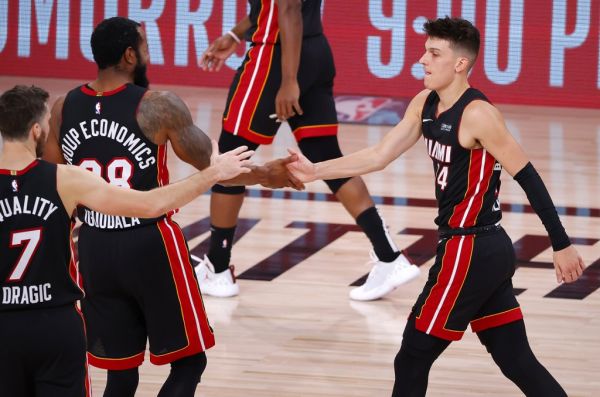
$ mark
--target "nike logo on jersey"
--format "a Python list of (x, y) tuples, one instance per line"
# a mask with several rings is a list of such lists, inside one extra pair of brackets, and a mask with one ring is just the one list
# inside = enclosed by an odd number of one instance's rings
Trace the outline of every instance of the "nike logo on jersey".
[(429, 119), (423, 119), (422, 121), (423, 123), (428, 122), (430, 122), (434, 120), (432, 119), (427, 118)]

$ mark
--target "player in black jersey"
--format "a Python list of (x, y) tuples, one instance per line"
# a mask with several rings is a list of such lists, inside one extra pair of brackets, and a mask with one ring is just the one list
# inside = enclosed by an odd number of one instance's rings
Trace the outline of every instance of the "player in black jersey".
[[(301, 151), (312, 161), (321, 161), (342, 156), (337, 138), (338, 124), (333, 93), (335, 70), (333, 56), (321, 24), (321, 0), (249, 0), (251, 12), (230, 31), (213, 42), (200, 58), (203, 70), (218, 71), (226, 60), (235, 50), (242, 37), (251, 43), (242, 64), (238, 69), (229, 91), (219, 142), (220, 151), (244, 145), (254, 149), (263, 144), (271, 144), (282, 120), (288, 122)], [(356, 300), (372, 300), (380, 298), (402, 284), (418, 276), (419, 272), (395, 246), (361, 177), (324, 180), (327, 185), (365, 233), (373, 245), (373, 268), (364, 284), (350, 291), (350, 298)], [(240, 210), (244, 200), (244, 187), (215, 185), (211, 198), (211, 239), (209, 251), (196, 269), (203, 294), (223, 297), (238, 295), (239, 291), (230, 263), (232, 243)]]
[(303, 157), (288, 166), (301, 181), (359, 175), (382, 169), (412, 146), (423, 136), (427, 152), (433, 161), (439, 214), (436, 220), (440, 235), (435, 262), (430, 271), (429, 278), (410, 315), (404, 333), (402, 346), (394, 362), (396, 377), (393, 396), (425, 396), (429, 372), (433, 363), (453, 340), (459, 340), (469, 324), (505, 375), (528, 396), (567, 396), (560, 385), (536, 359), (529, 345), (520, 308), (513, 292), (512, 279), (515, 269), (515, 255), (511, 241), (499, 224), (501, 213), (498, 201), (500, 170), (504, 167), (524, 189), (532, 206), (542, 221), (552, 242), (557, 281), (569, 283), (577, 280), (584, 270), (583, 261), (571, 243), (561, 223), (546, 187), (521, 148), (507, 129), (501, 114), (482, 93), (470, 87), (467, 76), (479, 52), (479, 32), (471, 23), (462, 19), (448, 17), (429, 21), (424, 26), (428, 38), (420, 62), (424, 67), (426, 89), (413, 98), (402, 121), (376, 145), (336, 160), (313, 164)]
[[(172, 211), (152, 217), (129, 217), (113, 216), (82, 206), (77, 209), (82, 222), (78, 242), (82, 279), (87, 294), (82, 306), (87, 328), (89, 364), (109, 370), (105, 396), (133, 396), (138, 384), (138, 367), (143, 362), (147, 338), (150, 346), (150, 361), (155, 364), (171, 364), (171, 372), (160, 392), (161, 396), (192, 396), (206, 364), (205, 350), (214, 345), (214, 336), (207, 319), (185, 239), (180, 228), (171, 218)], [(125, 18), (115, 17), (101, 22), (93, 32), (91, 40), (92, 51), (99, 70), (95, 81), (74, 89), (55, 103), (52, 110), (51, 131), (45, 158), (54, 162), (64, 162), (85, 168), (104, 178), (113, 185), (125, 188), (148, 190), (168, 183), (167, 146), (169, 141), (178, 157), (199, 169), (208, 167), (211, 148), (208, 137), (194, 125), (189, 111), (181, 99), (172, 93), (147, 90), (146, 64), (148, 59), (148, 48), (144, 32), (138, 23)], [(270, 165), (252, 168), (252, 172), (227, 182), (251, 181), (277, 185), (290, 185), (283, 160), (277, 160)]]
[(231, 179), (241, 172), (248, 172), (247, 159), (252, 153), (239, 151), (218, 156), (215, 143), (215, 154), (210, 167), (176, 184), (145, 192), (118, 188), (107, 183), (101, 178), (78, 167), (53, 164), (37, 159), (42, 153), (48, 135), (50, 113), (47, 105), (48, 93), (37, 87), (16, 86), (0, 95), (0, 128), (3, 144), (0, 160), (0, 325), (0, 395), (9, 397), (44, 396), (79, 397), (91, 395), (87, 367), (84, 322), (74, 302), (83, 298), (83, 292), (78, 285), (78, 271), (71, 242), (74, 220), (71, 216), (78, 204), (112, 215), (120, 214), (141, 217), (152, 217), (185, 204), (211, 186), (215, 181)]

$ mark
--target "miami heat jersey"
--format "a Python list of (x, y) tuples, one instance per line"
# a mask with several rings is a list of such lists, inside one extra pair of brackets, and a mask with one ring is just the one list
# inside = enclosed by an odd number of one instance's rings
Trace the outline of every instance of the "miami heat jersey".
[(473, 100), (489, 100), (479, 91), (470, 87), (451, 108), (437, 115), (439, 97), (435, 91), (431, 92), (427, 98), (422, 111), (422, 131), (427, 151), (433, 162), (436, 196), (438, 204), (438, 215), (435, 222), (439, 227), (464, 228), (494, 224), (501, 219), (500, 205), (497, 199), (500, 187), (500, 178), (501, 166), (489, 152), (482, 148), (469, 150), (462, 147), (458, 140), (461, 117), (466, 106)]
[(0, 284), (1, 288), (0, 311), (61, 306), (81, 299), (84, 295), (75, 283), (76, 269), (71, 250), (71, 220), (64, 207), (57, 191), (56, 182), (57, 166), (37, 159), (22, 171), (0, 169)]
[[(127, 84), (109, 92), (99, 93), (84, 85), (69, 92), (65, 98), (60, 131), (59, 144), (66, 162), (83, 167), (101, 176), (108, 182), (120, 187), (146, 191), (168, 183), (168, 173), (166, 165), (166, 145), (157, 146), (143, 134), (136, 120), (137, 109), (146, 89), (131, 84)], [(159, 218), (147, 219), (105, 215), (81, 206), (78, 210), (78, 215), (82, 222), (90, 226), (105, 230), (121, 230), (156, 222)]]
[[(278, 7), (276, 0), (248, 0), (250, 4), (249, 18), (251, 23), (251, 27), (246, 33), (246, 40), (259, 44), (269, 43), (273, 44), (279, 41)], [(303, 37), (310, 37), (322, 34), (323, 30), (321, 20), (321, 0), (303, 0), (302, 5), (303, 33)]]

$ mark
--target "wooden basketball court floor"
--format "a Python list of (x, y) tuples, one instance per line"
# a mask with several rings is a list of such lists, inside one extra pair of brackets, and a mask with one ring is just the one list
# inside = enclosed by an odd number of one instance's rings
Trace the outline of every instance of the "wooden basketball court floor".
[[(383, 171), (364, 178), (398, 245), (405, 249), (422, 270), (421, 277), (377, 302), (361, 303), (348, 300), (349, 287), (371, 269), (367, 263), (370, 245), (340, 204), (333, 201), (322, 181), (309, 184), (303, 194), (250, 187), (243, 208), (232, 261), (240, 278), (241, 295), (229, 299), (205, 298), (205, 304), (218, 344), (208, 351), (208, 365), (196, 395), (210, 397), (263, 397), (390, 396), (393, 383), (393, 359), (400, 345), (405, 320), (428, 275), (437, 241), (433, 221), (436, 214), (431, 163), (421, 142)], [(504, 171), (500, 196), (504, 210), (503, 225), (515, 243), (519, 264), (513, 282), (523, 309), (531, 345), (540, 360), (572, 396), (600, 396), (600, 138), (600, 111), (594, 110), (500, 105), (510, 130), (522, 144), (547, 185), (569, 233), (588, 266), (582, 278), (573, 285), (557, 286), (551, 263), (552, 253), (542, 225), (527, 205), (527, 199), (518, 184)], [(453, 343), (435, 364), (430, 375), (428, 396), (521, 396), (519, 390), (502, 375), (470, 329), (461, 342)], [(185, 87), (165, 87), (178, 93), (187, 103), (198, 126), (216, 139), (227, 90)], [(203, 195), (181, 210), (176, 219), (184, 227), (193, 254), (203, 256), (208, 238), (209, 195)], [(339, 138), (346, 154), (377, 142), (390, 127), (355, 125), (341, 125)], [(156, 367), (146, 361), (142, 367), (137, 396), (155, 396), (167, 375), (169, 366)], [(32, 78), (0, 77), (0, 91), (18, 83), (37, 84), (50, 90), (53, 98), (76, 85), (77, 81)], [(296, 145), (286, 125), (282, 127), (273, 146), (261, 148), (255, 157), (257, 164), (286, 154), (285, 148)], [(172, 182), (189, 174), (193, 170), (170, 153), (169, 164)], [(105, 379), (104, 371), (91, 368), (94, 395), (102, 395)]]

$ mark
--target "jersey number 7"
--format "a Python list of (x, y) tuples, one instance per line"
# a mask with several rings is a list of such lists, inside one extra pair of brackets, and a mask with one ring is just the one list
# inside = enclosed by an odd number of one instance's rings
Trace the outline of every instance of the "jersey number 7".
[(42, 232), (42, 228), (24, 230), (16, 231), (11, 232), (10, 245), (11, 248), (22, 246), (24, 245), (22, 252), (7, 280), (8, 281), (13, 282), (20, 281), (23, 277), (40, 243)]

